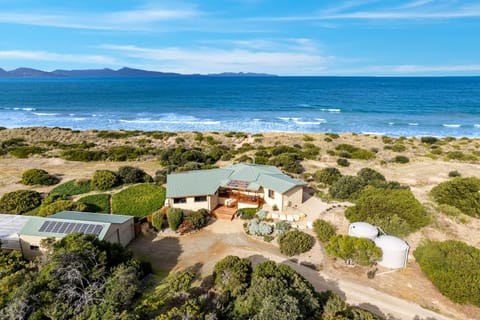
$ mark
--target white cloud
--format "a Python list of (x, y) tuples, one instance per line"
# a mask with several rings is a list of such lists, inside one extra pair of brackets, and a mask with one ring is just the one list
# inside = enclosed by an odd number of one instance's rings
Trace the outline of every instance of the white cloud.
[(276, 51), (256, 50), (240, 48), (224, 49), (206, 47), (194, 48), (179, 48), (175, 47), (159, 48), (145, 48), (128, 45), (102, 45), (102, 49), (110, 50), (121, 56), (136, 60), (137, 65), (150, 68), (154, 68), (158, 70), (185, 73), (213, 73), (229, 71), (234, 72), (262, 72), (289, 75), (295, 74), (299, 75), (318, 74), (326, 70), (330, 64), (335, 58), (331, 56), (323, 56), (318, 53), (307, 51)]
[(43, 51), (35, 51), (13, 50), (7, 50), (3, 51), (0, 51), (0, 59), (9, 60), (23, 60), (46, 61), (64, 62), (75, 63), (85, 63), (101, 65), (107, 65), (118, 64), (118, 61), (115, 59), (110, 57), (99, 55), (66, 54), (62, 54), (58, 53)]

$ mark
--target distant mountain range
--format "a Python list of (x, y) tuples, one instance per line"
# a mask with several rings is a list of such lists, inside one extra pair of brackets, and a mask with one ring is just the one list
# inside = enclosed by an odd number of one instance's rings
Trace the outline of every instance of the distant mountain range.
[(71, 70), (55, 70), (50, 72), (29, 68), (22, 67), (9, 71), (0, 68), (0, 78), (137, 78), (141, 77), (146, 78), (175, 77), (275, 77), (276, 75), (261, 73), (247, 73), (241, 72), (237, 73), (231, 72), (227, 72), (215, 74), (208, 74), (204, 75), (198, 74), (184, 74), (168, 72), (160, 72), (129, 68), (125, 67), (117, 70), (107, 68), (101, 69)]

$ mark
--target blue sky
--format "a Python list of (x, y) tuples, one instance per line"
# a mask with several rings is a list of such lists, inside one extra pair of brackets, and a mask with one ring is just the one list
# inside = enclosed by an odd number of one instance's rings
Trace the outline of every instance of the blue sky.
[(171, 1), (119, 0), (66, 0), (62, 1), (0, 0), (0, 67), (8, 70), (23, 66), (45, 69), (119, 68), (125, 66), (153, 70), (187, 73), (246, 72), (264, 72), (285, 75), (480, 75), (480, 1), (432, 0), (397, 1), (393, 0), (302, 1), (236, 0)]

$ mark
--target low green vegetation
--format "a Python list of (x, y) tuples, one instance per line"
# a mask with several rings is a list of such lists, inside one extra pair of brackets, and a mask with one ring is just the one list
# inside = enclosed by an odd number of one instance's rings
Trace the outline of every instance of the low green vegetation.
[(165, 199), (165, 190), (163, 187), (153, 184), (148, 184), (144, 184), (134, 185), (112, 196), (112, 213), (119, 214), (132, 215), (136, 217), (144, 217), (151, 214), (163, 206)]
[(22, 178), (21, 183), (25, 185), (43, 185), (48, 186), (57, 184), (60, 180), (56, 177), (51, 175), (46, 171), (42, 169), (31, 169), (24, 171), (22, 174)]
[(130, 184), (146, 182), (152, 182), (153, 180), (152, 178), (141, 169), (136, 167), (128, 166), (123, 166), (118, 169), (117, 174), (118, 177), (123, 184)]
[(278, 239), (279, 244), (281, 253), (286, 254), (284, 255), (290, 256), (297, 255), (308, 251), (314, 246), (314, 241), (313, 237), (301, 231), (294, 229), (296, 230), (291, 230), (279, 236)]
[(342, 177), (341, 173), (337, 168), (333, 167), (329, 167), (319, 170), (317, 170), (314, 175), (316, 181), (320, 183), (323, 183), (327, 185), (331, 185), (332, 184)]
[(314, 221), (313, 226), (313, 231), (315, 232), (317, 239), (321, 242), (328, 242), (336, 233), (336, 227), (330, 223), (326, 221), (321, 219), (318, 219)]
[(357, 198), (358, 194), (366, 184), (361, 178), (354, 176), (343, 176), (332, 184), (329, 189), (329, 194), (334, 198), (342, 200), (352, 200)]
[(473, 177), (465, 178), (458, 177), (442, 183), (432, 189), (431, 194), (436, 202), (440, 204), (450, 205), (458, 209), (465, 214), (475, 217), (480, 217), (480, 178)]
[(110, 197), (112, 197), (108, 194), (96, 194), (94, 195), (90, 195), (83, 197), (78, 200), (78, 202), (83, 204), (87, 206), (87, 210), (85, 210), (91, 212), (106, 213), (110, 213)]
[(48, 201), (44, 201), (40, 207), (37, 215), (45, 217), (62, 211), (87, 211), (88, 207), (83, 203), (79, 202), (75, 202), (71, 200), (65, 199), (60, 198), (50, 203)]
[(237, 214), (240, 219), (247, 220), (253, 219), (257, 217), (258, 208), (243, 208), (238, 210)]
[(248, 224), (247, 228), (248, 234), (252, 235), (261, 236), (265, 236), (269, 235), (273, 233), (273, 226), (267, 223), (263, 222), (261, 222), (257, 219), (252, 219)]
[(92, 189), (101, 190), (107, 190), (119, 185), (120, 181), (116, 173), (112, 171), (108, 170), (97, 170), (94, 174), (93, 178), (91, 179), (90, 184)]
[(42, 197), (38, 192), (30, 190), (20, 190), (4, 194), (0, 199), (0, 213), (13, 214), (24, 214), (34, 209), (40, 205), (42, 201)]
[(75, 180), (71, 180), (57, 186), (51, 190), (50, 194), (55, 194), (63, 196), (63, 195), (68, 196), (82, 194), (87, 193), (91, 191), (91, 187), (90, 180), (86, 179), (77, 179)]
[(370, 160), (375, 158), (375, 153), (371, 151), (364, 149), (348, 144), (340, 144), (335, 147), (336, 152), (337, 150), (337, 155), (339, 155), (345, 158), (349, 158), (363, 160)]
[(364, 266), (370, 266), (377, 262), (382, 257), (382, 252), (380, 248), (376, 247), (373, 241), (363, 238), (351, 237), (347, 235), (337, 235), (332, 237), (331, 237), (325, 248), (326, 252), (330, 255), (343, 259), (348, 264), (356, 264)]
[(351, 222), (362, 221), (370, 223), (381, 228), (388, 234), (399, 236), (404, 236), (409, 234), (428, 224), (430, 219), (425, 209), (421, 204), (414, 196), (410, 190), (402, 189), (386, 189), (367, 186), (360, 194), (353, 207), (347, 208), (345, 215)]
[(14, 147), (8, 149), (11, 155), (17, 158), (27, 158), (32, 155), (37, 154), (41, 154), (45, 152), (45, 149), (39, 147), (33, 146), (17, 146), (19, 147)]
[(459, 241), (449, 240), (444, 242), (432, 241), (424, 242), (414, 251), (414, 255), (422, 270), (437, 288), (446, 296), (455, 302), (464, 304), (469, 303), (480, 307), (480, 249), (466, 244)]
[(402, 155), (398, 155), (394, 157), (393, 162), (399, 163), (401, 164), (405, 164), (409, 162), (411, 160), (407, 157)]
[(176, 231), (182, 222), (184, 217), (183, 210), (178, 208), (170, 208), (167, 210), (167, 214), (166, 214), (169, 227), (171, 230)]

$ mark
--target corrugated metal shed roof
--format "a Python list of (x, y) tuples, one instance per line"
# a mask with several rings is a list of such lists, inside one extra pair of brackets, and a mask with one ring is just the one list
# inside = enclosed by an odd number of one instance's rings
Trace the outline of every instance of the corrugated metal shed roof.
[(171, 174), (167, 176), (167, 198), (215, 194), (220, 186), (228, 187), (228, 182), (234, 180), (249, 182), (247, 190), (257, 190), (262, 186), (283, 193), (291, 189), (296, 186), (305, 185), (304, 182), (294, 179), (286, 175), (280, 170), (273, 166), (249, 164), (238, 164), (219, 169), (193, 171), (181, 173)]
[(111, 225), (110, 223), (94, 222), (90, 222), (82, 220), (67, 220), (51, 218), (35, 217), (31, 217), (19, 233), (21, 235), (26, 235), (43, 237), (47, 238), (48, 237), (62, 238), (69, 233), (52, 232), (48, 232), (40, 231), (40, 229), (45, 222), (49, 221), (54, 222), (58, 222), (62, 221), (67, 223), (90, 224), (100, 226), (101, 230), (97, 237), (101, 240), (103, 240), (109, 229)]
[(124, 215), (108, 214), (95, 213), (85, 212), (67, 211), (63, 211), (50, 216), (49, 218), (61, 219), (72, 220), (78, 220), (96, 222), (120, 224), (124, 223), (134, 218), (133, 216)]
[(30, 220), (31, 216), (16, 215), (6, 214), (0, 214), (0, 240), (2, 243), (2, 248), (11, 249), (20, 249), (19, 240), (18, 234), (29, 220)]

